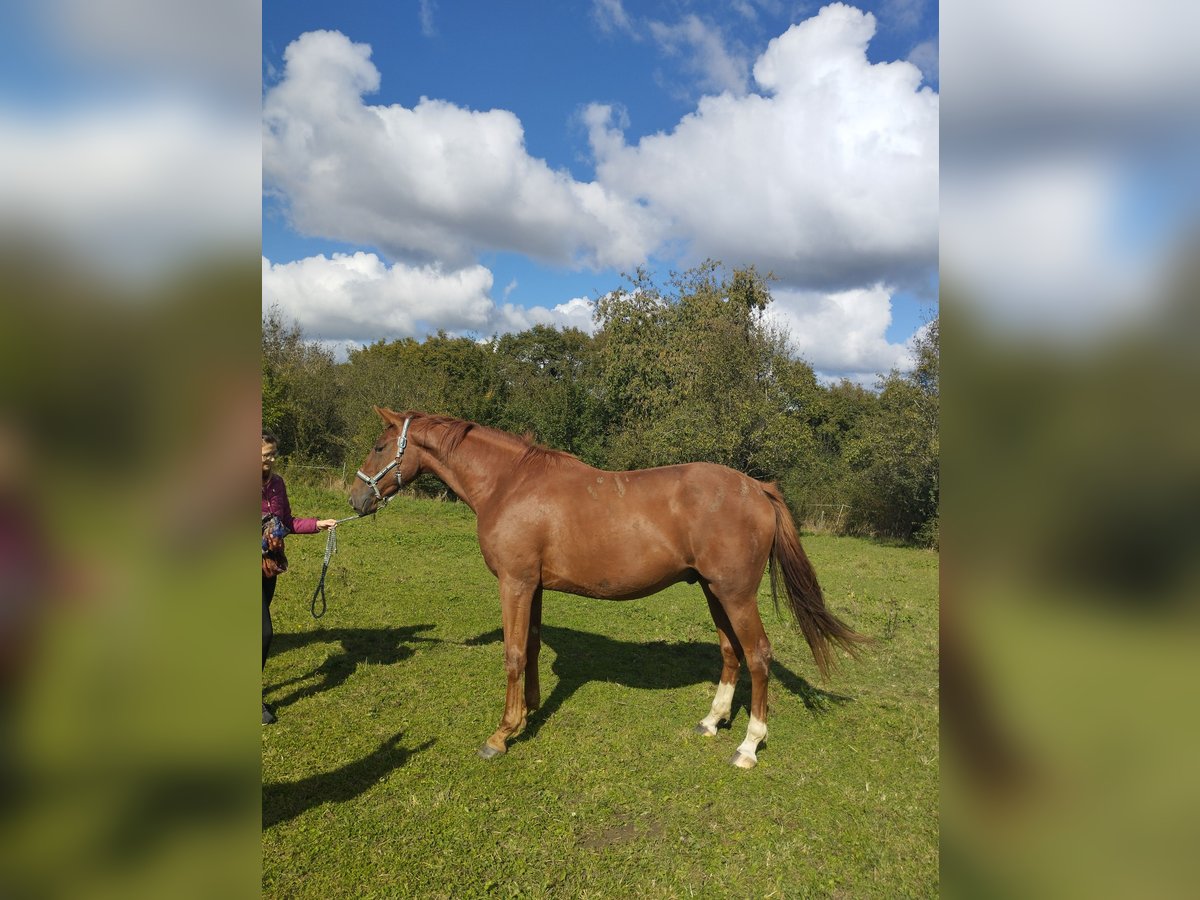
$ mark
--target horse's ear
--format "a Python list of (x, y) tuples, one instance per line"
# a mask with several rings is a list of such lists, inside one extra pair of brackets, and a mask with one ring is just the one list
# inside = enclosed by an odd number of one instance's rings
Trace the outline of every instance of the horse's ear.
[(395, 414), (391, 410), (374, 405), (373, 404), (373, 409), (376, 413), (384, 422), (386, 424), (390, 423)]

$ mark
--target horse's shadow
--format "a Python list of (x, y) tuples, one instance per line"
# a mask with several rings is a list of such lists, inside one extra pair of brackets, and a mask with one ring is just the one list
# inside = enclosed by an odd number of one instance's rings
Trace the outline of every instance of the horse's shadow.
[[(655, 690), (676, 689), (699, 683), (715, 682), (721, 669), (721, 657), (717, 642), (663, 642), (635, 643), (563, 627), (542, 625), (542, 644), (554, 651), (555, 657), (550, 669), (558, 681), (538, 711), (531, 713), (520, 739), (533, 738), (545, 722), (583, 685), (595, 681), (615, 683), (631, 688)], [(800, 697), (806, 708), (817, 715), (826, 712), (833, 706), (853, 699), (817, 688), (776, 660), (771, 660), (771, 673), (776, 682)], [(735, 692), (732, 715), (742, 708), (749, 710), (749, 683), (743, 665)], [(495, 629), (464, 642), (472, 647), (503, 641), (503, 630)]]
[(412, 749), (398, 746), (402, 732), (384, 740), (370, 755), (329, 772), (315, 775), (293, 782), (266, 783), (262, 787), (262, 830), (297, 817), (308, 810), (329, 802), (339, 803), (349, 801), (376, 784), (391, 772), (403, 766), (411, 755), (427, 750), (435, 741), (431, 739)]
[(272, 652), (283, 652), (312, 644), (337, 643), (341, 645), (341, 652), (332, 654), (317, 667), (305, 673), (268, 686), (263, 691), (267, 694), (317, 678), (316, 682), (298, 687), (290, 693), (271, 702), (274, 707), (285, 707), (305, 698), (339, 686), (353, 674), (360, 664), (391, 664), (407, 659), (415, 653), (412, 645), (419, 643), (439, 643), (439, 639), (420, 636), (421, 632), (429, 631), (435, 627), (432, 623), (395, 628), (361, 629), (337, 628), (276, 635), (272, 643)]

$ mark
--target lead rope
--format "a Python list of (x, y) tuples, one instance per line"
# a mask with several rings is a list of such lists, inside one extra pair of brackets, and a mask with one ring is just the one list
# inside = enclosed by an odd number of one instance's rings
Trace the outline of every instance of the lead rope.
[[(320, 578), (310, 603), (310, 612), (314, 619), (318, 619), (325, 614), (327, 607), (325, 588), (325, 583), (330, 561), (337, 548), (336, 534), (338, 525), (361, 517), (351, 516), (339, 520), (329, 529)], [(320, 613), (317, 612), (317, 605), (318, 595), (320, 599)]]
[[(407, 439), (411, 417), (405, 421), (400, 437), (397, 442), (397, 454), (393, 461), (372, 479), (360, 470), (356, 475), (371, 486), (380, 501), (370, 515), (374, 515), (399, 494), (399, 489), (402, 485), (398, 465), (402, 458), (407, 444)], [(337, 548), (336, 530), (338, 525), (365, 517), (360, 515), (356, 515), (337, 520), (329, 530), (321, 574), (310, 603), (310, 612), (314, 619), (318, 619), (325, 614), (327, 607), (325, 588), (326, 577), (331, 559)], [(393, 467), (397, 467), (396, 477), (397, 481), (397, 493), (384, 499), (377, 488), (377, 481)], [(321, 611), (317, 613), (317, 602), (319, 596)]]

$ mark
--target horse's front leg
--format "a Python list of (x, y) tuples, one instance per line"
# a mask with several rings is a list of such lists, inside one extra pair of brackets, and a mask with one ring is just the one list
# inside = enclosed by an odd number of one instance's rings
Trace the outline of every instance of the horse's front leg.
[(526, 667), (530, 619), (534, 596), (538, 586), (535, 580), (524, 578), (501, 578), (500, 591), (501, 596), (504, 646), (507, 683), (505, 709), (497, 730), (489, 737), (478, 753), (481, 758), (491, 758), (506, 752), (508, 740), (524, 728), (526, 716), (526, 702), (521, 689), (521, 679)]

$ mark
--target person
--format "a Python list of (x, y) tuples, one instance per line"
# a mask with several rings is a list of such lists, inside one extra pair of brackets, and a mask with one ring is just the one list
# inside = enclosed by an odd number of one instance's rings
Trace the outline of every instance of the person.
[[(312, 534), (334, 527), (337, 523), (337, 519), (322, 519), (292, 516), (284, 479), (274, 471), (274, 464), (277, 458), (279, 440), (270, 431), (262, 430), (262, 494), (261, 511), (263, 517), (274, 516), (280, 520), (288, 532), (299, 534)], [(264, 571), (262, 582), (262, 620), (263, 628), (262, 665), (264, 670), (273, 634), (270, 606), (275, 592), (277, 576), (267, 576)], [(262, 709), (262, 725), (268, 725), (275, 721), (274, 713), (263, 700)]]

